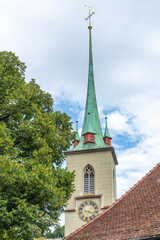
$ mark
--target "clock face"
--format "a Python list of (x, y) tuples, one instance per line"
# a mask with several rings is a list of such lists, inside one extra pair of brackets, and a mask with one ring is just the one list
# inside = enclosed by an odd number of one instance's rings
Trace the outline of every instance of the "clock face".
[(78, 209), (78, 214), (81, 220), (88, 222), (89, 221), (96, 217), (98, 215), (99, 211), (98, 205), (93, 201), (91, 200), (87, 200), (83, 202), (82, 202)]

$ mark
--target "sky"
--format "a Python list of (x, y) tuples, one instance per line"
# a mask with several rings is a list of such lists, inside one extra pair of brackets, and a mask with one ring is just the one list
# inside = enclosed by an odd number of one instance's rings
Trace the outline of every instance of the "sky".
[(87, 89), (88, 71), (89, 36), (88, 35), (88, 23), (84, 20), (88, 15), (88, 11), (85, 5), (90, 5), (94, 8), (95, 14), (92, 18), (92, 40), (95, 84), (99, 113), (102, 129), (104, 132), (105, 122), (105, 116), (108, 116), (108, 126), (119, 164), (117, 167), (117, 193), (118, 198), (128, 190), (159, 162), (160, 158), (160, 48), (160, 0), (154, 0), (58, 0), (0, 0), (0, 51), (12, 51), (27, 65), (26, 76), (27, 83), (33, 77), (44, 91), (51, 93), (54, 100), (54, 106), (55, 110), (65, 111), (70, 117), (75, 129), (75, 121), (79, 120), (79, 132), (81, 132), (83, 121)]

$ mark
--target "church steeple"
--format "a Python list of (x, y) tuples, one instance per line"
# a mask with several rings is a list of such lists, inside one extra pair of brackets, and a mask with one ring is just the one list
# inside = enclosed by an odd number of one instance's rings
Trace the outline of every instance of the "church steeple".
[[(94, 81), (92, 46), (92, 38), (91, 33), (92, 29), (91, 22), (91, 16), (95, 13), (90, 11), (91, 7), (89, 7), (89, 17), (85, 19), (89, 21), (89, 61), (88, 82), (87, 95), (84, 119), (81, 136), (76, 135), (75, 140), (73, 143), (73, 149), (64, 153), (67, 157), (67, 169), (71, 172), (75, 171), (75, 191), (68, 202), (65, 212), (65, 237), (80, 227), (86, 222), (90, 221), (100, 213), (111, 205), (112, 205), (116, 198), (116, 172), (115, 165), (118, 164), (114, 149), (111, 145), (111, 138), (109, 134), (106, 121), (105, 133), (103, 138), (100, 122), (97, 105)], [(78, 135), (78, 122), (76, 128), (76, 132)]]
[[(92, 47), (92, 38), (91, 33), (92, 27), (90, 22), (88, 27), (89, 31), (89, 63), (88, 82), (87, 97), (85, 109), (85, 113), (83, 125), (82, 132), (79, 144), (78, 145), (74, 150), (79, 150), (97, 148), (103, 148), (107, 146), (104, 142), (104, 141), (101, 128), (100, 123), (97, 105), (95, 89), (94, 80), (93, 64)], [(89, 15), (90, 17), (93, 13)]]

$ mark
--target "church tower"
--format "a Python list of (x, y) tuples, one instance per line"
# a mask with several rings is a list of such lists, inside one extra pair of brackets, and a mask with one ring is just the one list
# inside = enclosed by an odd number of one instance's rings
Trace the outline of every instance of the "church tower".
[[(83, 225), (94, 218), (100, 213), (106, 209), (116, 201), (116, 170), (115, 166), (118, 164), (114, 149), (111, 145), (111, 137), (108, 130), (106, 117), (106, 126), (104, 136), (102, 134), (97, 105), (94, 81), (92, 50), (92, 40), (91, 33), (92, 27), (90, 22), (89, 25), (89, 64), (88, 83), (87, 96), (83, 126), (81, 135), (79, 138), (78, 129), (78, 121), (76, 124), (76, 138), (73, 144), (73, 149), (65, 153), (67, 157), (67, 168), (70, 172), (75, 171), (75, 191), (69, 201), (65, 213), (65, 237)], [(88, 15), (90, 17), (93, 13)]]

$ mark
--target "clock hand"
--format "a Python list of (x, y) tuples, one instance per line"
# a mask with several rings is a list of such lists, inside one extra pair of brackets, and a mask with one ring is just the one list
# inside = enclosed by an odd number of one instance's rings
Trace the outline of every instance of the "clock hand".
[(95, 213), (95, 211), (91, 210), (90, 209), (90, 213)]
[(95, 213), (95, 211), (91, 210), (90, 211), (90, 207), (87, 209), (85, 209), (85, 212), (90, 213)]
[(90, 211), (90, 206), (86, 209), (85, 208), (85, 212), (87, 213), (87, 216)]
[(87, 209), (85, 209), (85, 212), (88, 214), (90, 211)]
[(91, 213), (95, 213), (95, 211), (91, 210), (88, 211)]

